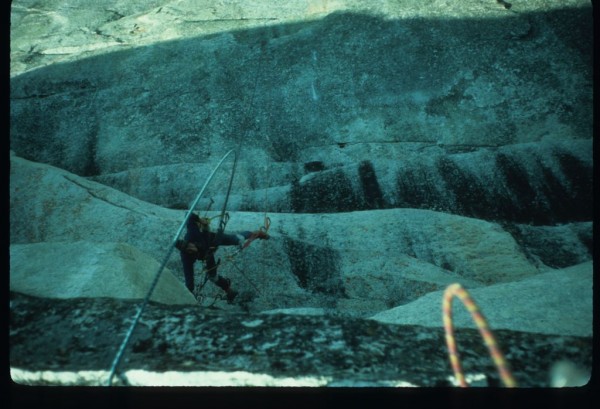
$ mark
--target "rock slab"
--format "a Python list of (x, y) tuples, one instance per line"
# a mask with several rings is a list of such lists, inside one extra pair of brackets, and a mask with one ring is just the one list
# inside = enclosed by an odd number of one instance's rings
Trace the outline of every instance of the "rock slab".
[[(544, 273), (518, 281), (493, 285), (483, 288), (477, 288), (469, 291), (492, 328), (524, 331), (535, 333), (586, 336), (593, 336), (593, 265), (591, 261), (573, 267)], [(440, 326), (442, 291), (434, 291), (411, 303), (377, 314), (373, 318), (382, 322), (409, 325)], [(465, 328), (474, 327), (471, 317), (459, 301), (454, 300), (453, 319), (455, 327)]]
[[(189, 306), (170, 306), (151, 302), (143, 315), (123, 358), (114, 384), (212, 386), (216, 384), (234, 386), (263, 386), (295, 378), (297, 386), (449, 386), (452, 373), (446, 352), (443, 329), (411, 325), (389, 325), (370, 320), (336, 316), (307, 316), (276, 314), (235, 314)], [(51, 300), (11, 293), (10, 356), (13, 380), (19, 383), (97, 385), (106, 384), (109, 369), (138, 304), (129, 301), (103, 298), (88, 299)], [(584, 368), (591, 368), (592, 337), (534, 334), (516, 331), (498, 330), (496, 335), (519, 384), (524, 387), (548, 386), (549, 371), (554, 362), (566, 359)], [(464, 329), (456, 334), (465, 372), (469, 379), (479, 379), (482, 386), (500, 384), (484, 343), (475, 329)]]
[[(76, 242), (56, 242), (28, 244), (14, 244), (10, 246), (10, 290), (36, 296), (40, 296), (52, 298), (109, 297), (131, 299), (144, 299), (159, 269), (159, 263), (152, 257), (125, 243), (110, 243), (80, 241)], [(168, 304), (195, 304), (196, 300), (180, 281), (168, 270), (163, 270), (150, 300)]]

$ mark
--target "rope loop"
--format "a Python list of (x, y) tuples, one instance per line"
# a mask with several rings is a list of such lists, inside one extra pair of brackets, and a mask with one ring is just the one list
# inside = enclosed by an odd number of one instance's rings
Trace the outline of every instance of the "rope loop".
[(506, 387), (515, 387), (518, 386), (510, 371), (508, 364), (498, 346), (494, 336), (489, 328), (485, 319), (477, 306), (469, 294), (460, 284), (456, 283), (447, 287), (443, 296), (443, 321), (450, 362), (457, 381), (461, 387), (468, 387), (461, 365), (458, 350), (454, 336), (452, 318), (452, 301), (454, 296), (458, 297), (470, 313), (488, 349), (503, 382)]
[[(265, 216), (264, 222), (262, 226), (257, 230), (266, 234), (267, 234), (271, 224), (271, 221), (269, 217)], [(241, 248), (241, 250), (246, 249), (251, 243), (253, 241), (257, 238), (258, 238), (258, 234), (256, 233), (252, 233), (250, 237), (244, 242)]]
[(265, 215), (264, 221), (264, 225), (260, 227), (260, 230), (265, 232), (266, 233), (267, 233), (270, 227), (271, 223), (271, 219), (267, 216)]

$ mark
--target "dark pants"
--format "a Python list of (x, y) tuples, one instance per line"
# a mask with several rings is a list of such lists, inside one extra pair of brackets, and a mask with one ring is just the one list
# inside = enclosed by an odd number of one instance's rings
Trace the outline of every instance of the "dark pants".
[[(217, 274), (217, 264), (215, 258), (214, 253), (219, 245), (224, 245), (228, 246), (235, 245), (239, 245), (240, 241), (238, 236), (233, 234), (222, 234), (217, 241), (215, 233), (207, 233), (211, 235), (211, 245), (215, 247), (213, 250), (205, 248), (201, 243), (193, 242), (198, 247), (200, 254), (189, 254), (184, 251), (180, 251), (181, 261), (182, 261), (185, 280), (185, 284), (190, 292), (194, 293), (194, 263), (198, 260), (205, 260), (208, 279), (227, 292), (229, 288), (229, 281), (225, 279)], [(246, 238), (250, 237), (251, 232), (241, 232), (240, 234)]]

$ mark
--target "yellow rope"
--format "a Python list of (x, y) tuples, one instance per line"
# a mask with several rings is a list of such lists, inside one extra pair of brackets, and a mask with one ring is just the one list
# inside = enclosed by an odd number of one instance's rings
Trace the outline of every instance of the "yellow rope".
[(461, 387), (468, 387), (461, 366), (460, 359), (453, 332), (452, 315), (452, 300), (454, 296), (458, 297), (462, 302), (470, 313), (483, 338), (503, 382), (508, 387), (515, 387), (518, 386), (510, 371), (508, 364), (498, 346), (494, 336), (489, 328), (485, 319), (477, 306), (467, 291), (459, 284), (453, 284), (446, 288), (443, 298), (443, 321), (450, 362), (457, 381)]

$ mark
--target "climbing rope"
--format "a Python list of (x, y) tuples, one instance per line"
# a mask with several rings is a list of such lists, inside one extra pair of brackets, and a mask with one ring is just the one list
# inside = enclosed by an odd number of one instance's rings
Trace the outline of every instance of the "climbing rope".
[(245, 280), (249, 282), (249, 283), (255, 290), (259, 296), (262, 296), (262, 294), (258, 287), (249, 279), (241, 268), (234, 262), (232, 264), (242, 276)]
[(205, 305), (204, 303), (206, 299), (210, 298), (209, 296), (205, 296), (201, 294), (199, 294), (196, 296), (198, 303), (203, 306), (201, 307), (207, 308), (211, 308), (215, 305), (218, 300), (222, 300), (224, 299), (222, 294), (218, 293), (211, 295), (212, 299), (213, 297), (212, 301)]
[(453, 332), (452, 313), (452, 301), (454, 296), (458, 297), (462, 302), (470, 313), (485, 343), (498, 370), (503, 383), (508, 387), (516, 387), (517, 385), (509, 369), (508, 364), (500, 350), (492, 333), (488, 326), (486, 321), (479, 309), (467, 291), (459, 284), (453, 284), (446, 288), (443, 297), (443, 321), (450, 362), (457, 381), (462, 388), (468, 386), (464, 376)]
[[(138, 323), (147, 305), (163, 271), (171, 255), (175, 248), (175, 245), (195, 208), (209, 183), (223, 162), (235, 150), (233, 167), (228, 185), (227, 193), (220, 216), (219, 228), (217, 234), (217, 239), (224, 233), (225, 227), (229, 218), (229, 214), (226, 211), (227, 204), (230, 194), (242, 144), (247, 138), (250, 127), (247, 126), (250, 120), (250, 112), (254, 106), (254, 101), (258, 87), (258, 80), (263, 58), (263, 44), (262, 44), (251, 98), (246, 110), (245, 115), (246, 120), (244, 137), (240, 139), (237, 147), (227, 152), (223, 157), (209, 176), (187, 212), (170, 245), (166, 254), (140, 307), (137, 312), (129, 329), (124, 339), (119, 348), (110, 368), (107, 385), (110, 386), (129, 342)], [(209, 207), (213, 204), (212, 198)]]
[[(267, 234), (270, 227), (271, 222), (270, 218), (265, 215), (265, 218), (264, 225), (260, 227), (258, 231)], [(253, 241), (259, 237), (259, 233), (258, 232), (256, 233), (252, 233), (251, 235), (242, 246), (242, 250), (248, 247), (252, 241)]]
[(162, 262), (140, 307), (124, 339), (119, 348), (111, 366), (107, 382), (107, 386), (111, 386), (113, 378), (115, 374), (133, 333), (147, 305), (163, 271), (171, 255), (175, 248), (175, 245), (188, 221), (193, 211), (203, 194), (206, 188), (224, 161), (234, 150), (231, 150), (226, 153), (213, 170), (205, 182), (186, 214), (174, 237)]
[[(208, 273), (224, 264), (231, 263), (250, 284), (260, 294), (257, 286), (247, 277), (243, 271), (235, 262), (235, 258), (245, 249), (249, 246), (251, 242), (258, 238), (258, 233), (253, 233), (243, 244), (239, 249), (231, 254), (225, 256), (225, 260), (221, 264), (221, 259), (218, 260), (215, 266), (209, 269), (205, 268), (201, 271), (204, 275), (202, 284), (198, 285), (194, 292), (197, 298), (202, 297), (201, 292), (208, 280)], [(271, 219), (265, 214), (264, 224), (258, 230), (267, 234), (271, 224)], [(229, 215), (227, 212), (227, 220), (229, 219)], [(209, 219), (209, 221), (215, 218), (214, 217)]]
[(233, 166), (220, 216), (219, 226), (213, 243), (218, 243), (224, 233), (227, 223), (229, 220), (229, 214), (227, 211), (227, 207), (239, 158), (243, 142), (248, 139), (248, 135), (251, 128), (249, 124), (251, 119), (251, 111), (254, 107), (254, 101), (258, 89), (259, 75), (263, 60), (263, 49), (261, 44), (261, 50), (260, 54), (252, 92), (250, 95), (250, 101), (246, 106), (246, 110), (244, 114), (244, 121), (243, 125), (244, 133), (243, 138), (240, 139), (236, 148), (235, 149), (235, 154)]
[[(257, 286), (247, 277), (242, 269), (235, 263), (234, 258), (242, 251), (249, 246), (252, 241), (259, 237), (259, 233), (253, 233), (246, 241), (238, 251), (231, 255), (230, 260), (234, 266), (238, 271), (252, 286), (256, 290), (259, 295), (261, 295), (261, 293)], [(264, 224), (258, 229), (266, 234), (268, 234), (271, 223), (270, 219), (265, 212), (264, 220)]]

